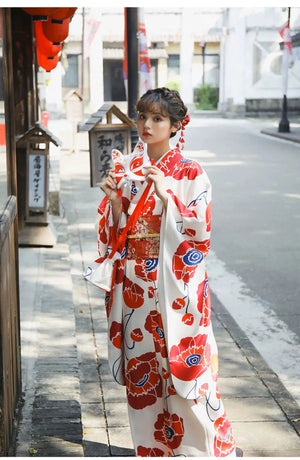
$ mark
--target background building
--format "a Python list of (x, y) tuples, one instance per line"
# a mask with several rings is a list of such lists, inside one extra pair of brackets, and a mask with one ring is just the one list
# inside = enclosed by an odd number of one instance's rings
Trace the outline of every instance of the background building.
[[(248, 116), (277, 114), (281, 111), (282, 95), (282, 51), (280, 47), (281, 38), (279, 31), (287, 20), (287, 8), (274, 7), (250, 8), (160, 8), (144, 8), (149, 55), (151, 63), (152, 87), (167, 85), (178, 89), (189, 106), (196, 109), (218, 107), (219, 111), (227, 116)], [(113, 102), (126, 112), (126, 94), (123, 77), (124, 35), (124, 8), (78, 8), (70, 26), (70, 33), (64, 47), (61, 62), (50, 74), (40, 74), (41, 91), (52, 117), (59, 116), (63, 109), (62, 102), (70, 90), (77, 90), (83, 86), (84, 111), (88, 114), (98, 109), (103, 102)], [(289, 113), (299, 113), (298, 100), (300, 96), (300, 67), (299, 54), (295, 49), (293, 66), (289, 69), (288, 91)], [(292, 36), (300, 32), (300, 8), (292, 7), (290, 22)], [(201, 101), (200, 88), (203, 84), (210, 84)], [(81, 46), (83, 34), (85, 46)]]

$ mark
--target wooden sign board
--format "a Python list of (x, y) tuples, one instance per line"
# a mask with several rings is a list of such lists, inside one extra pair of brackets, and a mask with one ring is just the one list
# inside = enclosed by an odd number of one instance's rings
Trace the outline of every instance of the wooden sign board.
[(91, 172), (90, 176), (91, 180), (91, 187), (98, 187), (103, 181), (108, 174), (109, 170), (113, 167), (112, 157), (111, 153), (113, 149), (117, 149), (124, 154), (128, 154), (131, 145), (130, 136), (130, 131), (127, 126), (121, 127), (117, 125), (112, 126), (106, 125), (102, 125), (100, 128), (96, 127), (89, 131), (90, 153), (90, 164)]
[(29, 169), (28, 192), (28, 208), (36, 208), (44, 210), (46, 198), (45, 193), (45, 185), (46, 167), (45, 163), (46, 159), (46, 155), (40, 154), (29, 154), (29, 159), (28, 163)]

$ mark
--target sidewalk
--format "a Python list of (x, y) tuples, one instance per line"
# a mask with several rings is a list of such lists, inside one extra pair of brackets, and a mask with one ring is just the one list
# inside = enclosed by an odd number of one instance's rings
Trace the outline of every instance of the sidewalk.
[[(85, 150), (72, 154), (62, 149), (60, 157), (60, 198), (63, 212), (61, 216), (51, 216), (57, 236), (57, 244), (52, 248), (20, 248), (20, 282), (24, 405), (17, 438), (16, 456), (95, 456), (99, 457), (118, 456), (134, 456), (127, 413), (125, 389), (114, 382), (108, 367), (106, 337), (107, 331), (103, 292), (85, 281), (81, 275), (87, 263), (96, 257), (97, 237), (95, 226), (97, 210), (102, 194), (98, 189), (89, 187), (89, 153)], [(299, 424), (300, 416), (299, 407), (222, 305), (212, 293), (213, 314), (212, 319), (220, 357), (219, 388), (239, 447), (244, 450), (244, 456), (279, 457), (297, 457), (300, 453)]]
[(266, 134), (277, 138), (294, 142), (299, 143), (300, 143), (300, 124), (298, 123), (291, 123), (290, 126), (290, 132), (285, 133), (279, 132), (278, 131), (278, 127), (274, 127), (276, 126), (270, 128), (264, 129), (260, 132), (263, 134)]

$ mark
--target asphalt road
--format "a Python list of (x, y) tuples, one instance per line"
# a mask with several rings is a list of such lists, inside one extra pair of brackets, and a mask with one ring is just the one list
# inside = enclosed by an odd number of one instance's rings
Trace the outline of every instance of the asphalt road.
[[(269, 354), (271, 367), (276, 367), (276, 354), (282, 352), (281, 361), (289, 361), (283, 378), (293, 377), (296, 370), (295, 351), (299, 355), (300, 331), (300, 312), (299, 308), (300, 288), (300, 182), (299, 177), (300, 155), (300, 144), (281, 140), (260, 133), (261, 129), (266, 126), (265, 122), (259, 120), (199, 119), (192, 120), (191, 126), (186, 129), (186, 155), (197, 159), (207, 172), (212, 183), (213, 191), (212, 238), (211, 243), (212, 253), (213, 277), (221, 301), (230, 309), (230, 289), (233, 296), (240, 297), (240, 302), (236, 307), (237, 313), (241, 318), (242, 325), (250, 334), (267, 359)], [(252, 311), (254, 317), (248, 331), (247, 315), (251, 316)], [(273, 338), (268, 345), (263, 338), (268, 336)], [(228, 299), (224, 294), (227, 289)], [(278, 364), (278, 369), (284, 367)]]

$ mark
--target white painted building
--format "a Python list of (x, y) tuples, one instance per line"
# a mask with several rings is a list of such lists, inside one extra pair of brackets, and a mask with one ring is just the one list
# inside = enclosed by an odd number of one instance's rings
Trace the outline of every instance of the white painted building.
[[(260, 109), (271, 112), (281, 105), (282, 95), (282, 53), (279, 44), (282, 40), (279, 31), (287, 19), (287, 9), (275, 7), (266, 7), (262, 8), (228, 8), (223, 15), (224, 27), (221, 43), (220, 96), (220, 108), (225, 111), (241, 113), (252, 113)], [(300, 61), (298, 57), (291, 69), (289, 69), (287, 98), (294, 104), (298, 106), (298, 116), (300, 112), (299, 106), (300, 90)], [(300, 8), (291, 8), (291, 29), (294, 34), (300, 29)]]
[[(280, 111), (282, 98), (282, 68), (281, 64), (282, 52), (280, 48), (281, 37), (279, 31), (287, 19), (287, 8), (275, 7), (242, 7), (214, 8), (144, 8), (153, 87), (167, 85), (178, 87), (185, 102), (192, 108), (198, 108), (199, 89), (203, 83), (209, 83), (218, 97), (218, 110), (228, 116), (254, 115), (259, 112), (267, 114)], [(46, 108), (55, 116), (59, 116), (65, 105), (61, 102), (70, 90), (81, 88), (83, 75), (84, 89), (85, 113), (89, 114), (95, 111), (105, 102), (112, 102), (126, 112), (127, 108), (126, 97), (122, 71), (124, 30), (124, 8), (84, 8), (85, 25), (84, 30), (85, 39), (89, 46), (85, 48), (86, 58), (82, 67), (82, 18), (83, 8), (79, 8), (71, 21), (69, 37), (64, 45), (62, 61), (51, 73), (46, 75)], [(299, 54), (295, 53), (297, 58), (289, 71), (287, 96), (289, 101), (289, 110), (299, 115), (300, 81), (300, 65)], [(292, 7), (290, 23), (292, 36), (300, 31), (300, 8)], [(91, 42), (93, 27), (98, 28)]]

